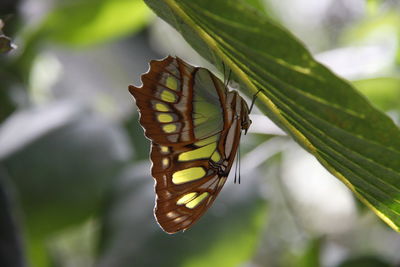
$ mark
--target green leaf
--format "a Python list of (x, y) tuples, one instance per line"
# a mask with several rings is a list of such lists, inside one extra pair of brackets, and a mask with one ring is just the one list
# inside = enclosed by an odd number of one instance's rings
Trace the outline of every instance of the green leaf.
[(384, 78), (377, 78), (353, 81), (353, 85), (361, 92), (374, 104), (379, 108), (385, 111), (392, 110), (400, 110), (400, 79), (392, 77), (388, 77)]
[(140, 0), (80, 0), (78, 1), (65, 1), (49, 15), (39, 31), (44, 37), (54, 41), (68, 45), (79, 46), (87, 46), (119, 37), (130, 34), (142, 28), (148, 20), (149, 15), (149, 11), (145, 4)]
[(265, 2), (262, 0), (245, 0), (248, 4), (252, 6), (256, 9), (261, 12), (265, 12)]
[(188, 0), (146, 0), (147, 4), (162, 18), (175, 27), (200, 54), (221, 69), (223, 61), (243, 87), (243, 92), (250, 96), (254, 95), (258, 90), (262, 90), (256, 102), (259, 108), (298, 142), (303, 147), (311, 153), (334, 175), (344, 183), (369, 207), (383, 220), (395, 230), (400, 231), (400, 132), (391, 119), (376, 109), (348, 83), (335, 75), (328, 69), (316, 61), (298, 40), (285, 30), (271, 22), (263, 15), (254, 11), (241, 1), (207, 0), (196, 1)]

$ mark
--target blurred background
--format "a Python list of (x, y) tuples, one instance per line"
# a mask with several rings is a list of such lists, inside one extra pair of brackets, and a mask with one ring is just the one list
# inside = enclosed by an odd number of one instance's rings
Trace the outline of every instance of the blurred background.
[[(188, 232), (168, 236), (159, 228), (153, 216), (154, 197), (153, 180), (150, 174), (149, 145), (138, 122), (136, 107), (127, 89), (129, 84), (140, 85), (140, 75), (147, 71), (150, 59), (160, 59), (170, 54), (180, 56), (192, 64), (214, 69), (191, 49), (177, 32), (154, 15), (141, 0), (0, 0), (0, 18), (4, 24), (0, 41), (0, 57), (0, 266), (120, 267), (143, 266), (324, 266), (330, 267), (371, 266), (400, 266), (400, 236), (355, 199), (350, 191), (257, 110), (251, 116), (253, 123), (249, 133), (241, 140), (241, 185), (234, 184), (230, 178), (213, 206)], [(394, 0), (245, 0), (251, 5), (291, 31), (309, 48), (318, 60), (349, 81), (377, 107), (399, 124), (400, 98), (400, 1)]]

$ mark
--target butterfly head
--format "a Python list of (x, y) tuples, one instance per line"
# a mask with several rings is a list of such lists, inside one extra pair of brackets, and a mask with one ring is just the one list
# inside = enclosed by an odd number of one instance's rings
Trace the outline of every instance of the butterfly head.
[(249, 109), (245, 101), (243, 99), (242, 101), (241, 116), (241, 129), (244, 130), (245, 134), (247, 134), (247, 132), (252, 122), (249, 117)]
[(249, 128), (252, 122), (249, 118), (248, 115), (246, 119), (242, 121), (241, 126), (242, 130), (246, 131), (245, 132), (245, 136), (246, 135)]

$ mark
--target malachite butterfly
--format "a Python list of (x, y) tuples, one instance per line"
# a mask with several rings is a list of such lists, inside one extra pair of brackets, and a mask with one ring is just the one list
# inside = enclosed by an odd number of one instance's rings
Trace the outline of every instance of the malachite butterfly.
[(225, 183), (237, 152), (242, 130), (247, 131), (251, 123), (248, 106), (236, 91), (229, 91), (222, 81), (205, 68), (191, 66), (178, 57), (169, 56), (161, 61), (154, 60), (150, 62), (150, 68), (148, 72), (142, 75), (142, 87), (129, 86), (129, 91), (134, 97), (140, 112), (140, 122), (145, 131), (145, 135), (151, 140), (152, 175), (155, 180), (156, 203), (154, 213), (157, 221), (164, 231), (171, 234), (191, 227), (205, 212), (212, 204)]

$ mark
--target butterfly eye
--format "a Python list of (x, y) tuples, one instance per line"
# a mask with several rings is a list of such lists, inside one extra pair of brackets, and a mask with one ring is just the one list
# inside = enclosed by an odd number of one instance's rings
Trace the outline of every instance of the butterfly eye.
[(130, 86), (129, 90), (134, 97), (140, 112), (140, 122), (144, 129), (147, 137), (152, 141), (151, 158), (153, 163), (152, 174), (156, 182), (155, 190), (156, 198), (155, 216), (162, 229), (168, 233), (175, 233), (189, 228), (200, 218), (213, 202), (225, 183), (235, 157), (240, 139), (241, 129), (247, 130), (250, 125), (246, 102), (235, 92), (230, 92), (218, 78), (206, 69), (194, 67), (178, 58), (170, 56), (160, 61), (151, 61), (149, 72), (142, 76), (143, 87)]

